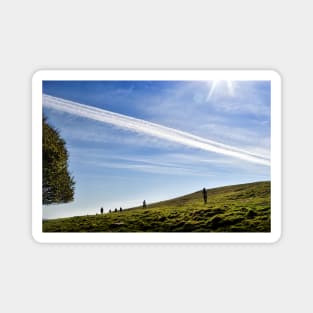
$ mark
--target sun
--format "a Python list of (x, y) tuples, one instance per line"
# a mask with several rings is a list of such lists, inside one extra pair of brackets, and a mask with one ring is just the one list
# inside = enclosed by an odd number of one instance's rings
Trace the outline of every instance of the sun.
[(210, 89), (207, 98), (207, 102), (211, 98), (215, 90), (216, 89), (218, 88), (219, 89), (219, 93), (221, 93), (225, 94), (225, 89), (227, 94), (227, 95), (233, 97), (234, 95), (234, 86), (232, 81), (230, 80), (212, 80), (214, 81), (209, 81), (208, 84)]

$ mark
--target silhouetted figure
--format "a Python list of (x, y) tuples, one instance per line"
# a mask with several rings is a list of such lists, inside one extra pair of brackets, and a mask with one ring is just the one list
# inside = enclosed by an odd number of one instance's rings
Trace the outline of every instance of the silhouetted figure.
[(204, 203), (206, 204), (207, 202), (207, 191), (204, 187), (202, 191)]
[(109, 211), (110, 214), (112, 212), (110, 208)]
[(117, 212), (117, 208), (115, 208), (115, 212)]
[(101, 207), (100, 212), (102, 215), (103, 213), (103, 207)]
[(122, 211), (122, 207), (120, 207), (120, 211)]
[(143, 204), (143, 208), (146, 208), (146, 201), (144, 199)]

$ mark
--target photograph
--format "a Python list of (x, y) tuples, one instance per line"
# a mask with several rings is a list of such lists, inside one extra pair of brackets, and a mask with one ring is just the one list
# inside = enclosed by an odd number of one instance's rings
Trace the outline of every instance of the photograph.
[[(42, 238), (64, 238), (64, 242), (73, 238), (82, 238), (101, 241), (122, 240), (136, 233), (135, 241), (140, 241), (141, 235), (149, 242), (149, 234), (153, 234), (152, 241), (181, 240), (197, 234), (192, 240), (208, 241), (247, 240), (272, 240), (279, 233), (280, 144), (279, 140), (280, 122), (280, 82), (278, 74), (272, 71), (176, 71), (41, 71), (35, 74), (33, 81), (33, 130), (36, 158), (33, 189), (38, 205), (33, 207), (33, 226)], [(113, 237), (122, 233), (125, 237)], [(276, 197), (276, 208), (273, 201)]]

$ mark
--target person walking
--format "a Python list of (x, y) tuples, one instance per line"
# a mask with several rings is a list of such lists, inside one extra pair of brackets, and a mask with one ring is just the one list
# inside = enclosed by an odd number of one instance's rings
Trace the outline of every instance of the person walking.
[(205, 205), (207, 202), (207, 191), (204, 187), (202, 191), (202, 192), (204, 203)]

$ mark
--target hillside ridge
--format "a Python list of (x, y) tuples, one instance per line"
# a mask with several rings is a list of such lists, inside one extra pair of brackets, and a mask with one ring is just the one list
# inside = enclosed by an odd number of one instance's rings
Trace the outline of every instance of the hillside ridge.
[(201, 190), (175, 198), (154, 203), (148, 204), (146, 208), (140, 207), (136, 207), (116, 212), (101, 214), (63, 218), (43, 221), (43, 231), (46, 232), (270, 232), (270, 226), (271, 205), (270, 194), (270, 181), (257, 182), (211, 188), (207, 190), (208, 200), (206, 204), (204, 202)]
[[(223, 189), (227, 189), (235, 187), (241, 188), (243, 187), (247, 187), (251, 185), (262, 183), (270, 183), (270, 181), (256, 181), (256, 182), (237, 184), (220, 186), (211, 188), (206, 188), (208, 195), (209, 195), (222, 190)], [(186, 194), (172, 198), (155, 202), (153, 202), (147, 205), (147, 208), (152, 207), (156, 205), (163, 204), (178, 200), (182, 198), (194, 196), (198, 194), (201, 194), (202, 190), (198, 190), (192, 192), (188, 194)], [(135, 206), (137, 207), (126, 208), (125, 210), (143, 209), (142, 206)]]

